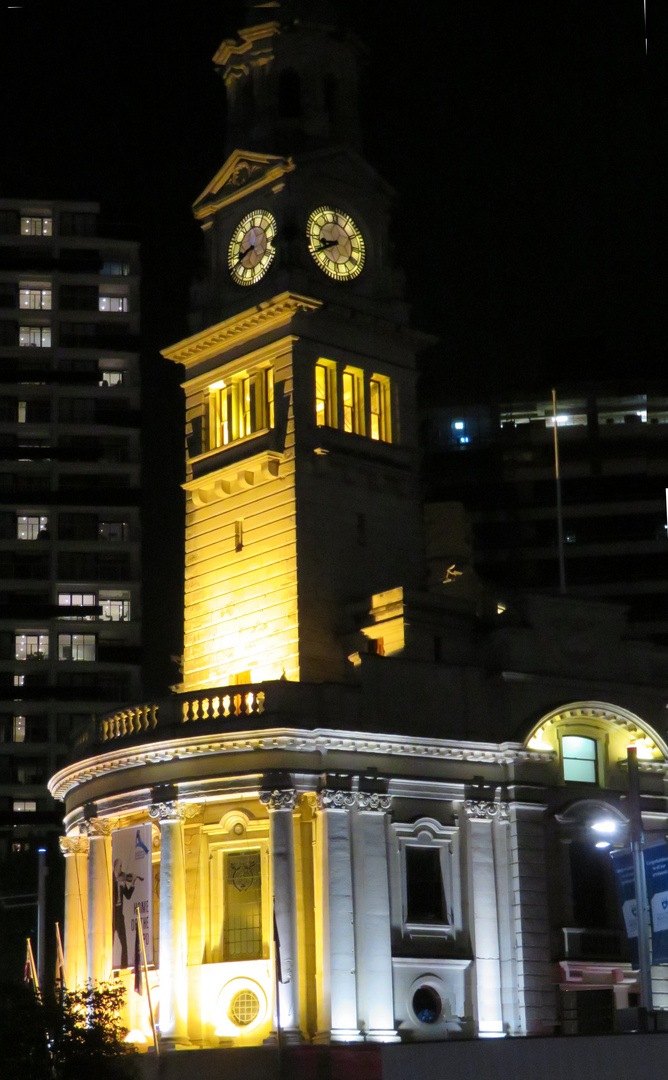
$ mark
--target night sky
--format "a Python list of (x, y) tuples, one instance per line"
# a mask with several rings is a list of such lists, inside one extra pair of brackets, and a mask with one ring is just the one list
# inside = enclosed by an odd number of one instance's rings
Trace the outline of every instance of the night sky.
[[(442, 1), (439, 5), (338, 1), (335, 5), (368, 48), (362, 97), (366, 156), (398, 191), (393, 238), (398, 259), (405, 268), (415, 325), (439, 334), (440, 345), (425, 359), (423, 385), (429, 396), (533, 393), (586, 380), (640, 381), (663, 376), (666, 330), (666, 155), (668, 123), (668, 14), (665, 0), (648, 0), (648, 56), (645, 52), (643, 0)], [(152, 636), (150, 681), (157, 687), (176, 676), (165, 657), (180, 650), (181, 522), (182, 421), (177, 375), (157, 352), (187, 334), (188, 283), (200, 259), (199, 234), (189, 207), (223, 162), (224, 92), (210, 59), (222, 39), (247, 22), (240, 2), (157, 5), (66, 0), (25, 1), (21, 7), (0, 9), (0, 78), (3, 106), (0, 195), (101, 201), (105, 215), (142, 243), (146, 518), (146, 558), (160, 573), (146, 576), (147, 603), (167, 596)]]

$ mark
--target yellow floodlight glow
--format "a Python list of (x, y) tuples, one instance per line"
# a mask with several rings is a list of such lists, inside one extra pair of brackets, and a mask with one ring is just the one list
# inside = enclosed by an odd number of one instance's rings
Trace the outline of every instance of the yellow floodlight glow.
[(140, 1045), (145, 1045), (148, 1041), (146, 1036), (140, 1029), (136, 1028), (128, 1032), (124, 1040), (126, 1043)]

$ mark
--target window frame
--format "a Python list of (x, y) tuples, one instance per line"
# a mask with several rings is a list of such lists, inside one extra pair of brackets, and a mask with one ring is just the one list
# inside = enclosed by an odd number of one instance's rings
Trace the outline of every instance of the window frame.
[[(460, 873), (459, 840), (459, 826), (444, 826), (432, 818), (424, 817), (413, 823), (392, 823), (392, 829), (396, 837), (399, 879), (393, 890), (396, 913), (393, 922), (401, 927), (403, 936), (409, 938), (425, 937), (454, 939), (463, 928)], [(434, 849), (438, 852), (446, 922), (411, 922), (408, 918), (408, 888), (406, 852), (408, 848)]]
[[(265, 965), (271, 956), (273, 939), (271, 909), (272, 885), (270, 847), (270, 823), (268, 818), (250, 819), (242, 810), (232, 810), (218, 823), (203, 828), (208, 842), (209, 893), (210, 897), (209, 924), (207, 936), (207, 961), (215, 963), (254, 965), (259, 964)], [(254, 960), (225, 960), (223, 941), (225, 912), (224, 907), (224, 888), (225, 856), (230, 853), (259, 850), (261, 862), (261, 957)]]
[(272, 365), (265, 365), (248, 370), (244, 369), (233, 373), (210, 384), (206, 392), (206, 403), (208, 430), (205, 452), (224, 449), (233, 444), (266, 432), (274, 427), (274, 373)]

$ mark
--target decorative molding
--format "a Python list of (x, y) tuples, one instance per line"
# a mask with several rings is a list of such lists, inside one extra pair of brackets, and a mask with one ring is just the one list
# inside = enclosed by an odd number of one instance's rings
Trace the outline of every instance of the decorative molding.
[[(187, 481), (180, 486), (190, 494), (196, 507), (200, 507), (256, 486), (261, 482), (277, 478), (284, 458), (282, 453), (270, 450), (265, 450), (259, 453), (216, 469)], [(226, 448), (219, 448), (191, 460), (191, 465), (208, 457), (224, 456)], [(255, 433), (244, 441), (250, 442), (269, 433), (269, 428)], [(245, 707), (246, 712), (252, 712), (252, 708)], [(229, 694), (227, 700), (228, 713), (230, 700)], [(230, 448), (237, 445), (236, 441)], [(242, 711), (237, 709), (237, 715)]]
[(183, 821), (191, 819), (199, 814), (201, 810), (201, 806), (197, 804), (180, 803), (176, 801), (155, 803), (149, 806), (149, 817), (162, 823), (167, 822)]
[(286, 292), (209, 328), (162, 351), (165, 358), (188, 368), (216, 356), (230, 347), (256, 337), (258, 333), (273, 329), (287, 323), (296, 314), (302, 311), (313, 311), (323, 306), (320, 300)]
[[(64, 800), (73, 789), (92, 780), (118, 771), (205, 756), (278, 751), (282, 753), (308, 754), (347, 753), (365, 756), (378, 755), (504, 766), (517, 762), (536, 764), (553, 761), (556, 755), (553, 751), (535, 751), (515, 743), (492, 744), (354, 732), (326, 729), (307, 730), (281, 727), (262, 731), (218, 732), (207, 734), (193, 734), (188, 737), (124, 747), (120, 739), (112, 751), (102, 752), (67, 766), (55, 774), (48, 783), (49, 791), (54, 798)], [(639, 764), (640, 771), (661, 772), (668, 776), (668, 762), (647, 770), (642, 760)]]
[(284, 789), (264, 790), (260, 792), (260, 802), (264, 805), (268, 807), (269, 811), (290, 810), (294, 810), (296, 803), (297, 794), (295, 789)]
[(76, 835), (63, 836), (59, 837), (59, 841), (60, 849), (63, 855), (88, 855), (90, 846), (88, 837), (84, 835)]
[(478, 820), (492, 820), (505, 821), (509, 820), (509, 805), (505, 802), (493, 802), (481, 800), (466, 800), (464, 804), (464, 809), (466, 814), (469, 819)]
[(348, 810), (354, 807), (357, 801), (357, 793), (349, 791), (329, 789), (324, 789), (317, 793), (318, 807), (320, 810), (327, 809), (341, 809)]
[(387, 812), (391, 807), (392, 797), (388, 794), (357, 792), (357, 805), (360, 810), (369, 811), (378, 811)]
[(118, 820), (106, 818), (92, 818), (82, 822), (81, 829), (87, 834), (90, 839), (110, 836), (113, 830), (119, 826)]

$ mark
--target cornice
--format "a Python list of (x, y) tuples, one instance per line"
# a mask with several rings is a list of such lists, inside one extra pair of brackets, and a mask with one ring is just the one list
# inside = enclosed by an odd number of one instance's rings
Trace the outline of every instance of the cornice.
[(229, 348), (253, 339), (258, 335), (284, 326), (300, 311), (313, 311), (323, 306), (320, 300), (286, 292), (194, 335), (162, 351), (162, 355), (167, 359), (184, 365), (188, 369), (219, 354)]
[(275, 185), (281, 182), (283, 177), (295, 169), (293, 159), (235, 150), (206, 188), (194, 202), (192, 208), (195, 219), (206, 223), (203, 227), (211, 226), (213, 216), (222, 208), (248, 196), (269, 185)]
[[(125, 770), (221, 754), (230, 755), (274, 751), (299, 755), (342, 753), (439, 760), (454, 763), (490, 764), (504, 766), (519, 762), (539, 764), (555, 760), (555, 752), (535, 751), (515, 743), (491, 744), (342, 731), (321, 728), (309, 730), (283, 727), (259, 731), (220, 732), (198, 735), (191, 730), (190, 736), (128, 747), (118, 747), (69, 765), (54, 775), (49, 782), (49, 791), (54, 798), (64, 800), (77, 786)], [(294, 768), (304, 768), (299, 763)]]

